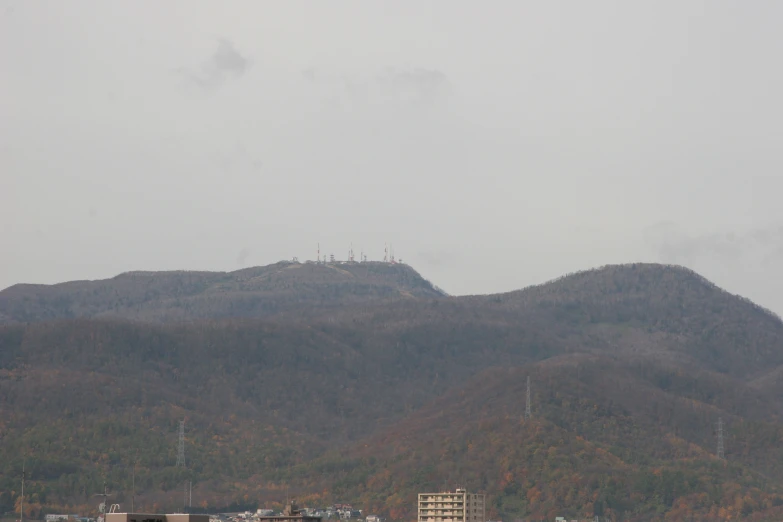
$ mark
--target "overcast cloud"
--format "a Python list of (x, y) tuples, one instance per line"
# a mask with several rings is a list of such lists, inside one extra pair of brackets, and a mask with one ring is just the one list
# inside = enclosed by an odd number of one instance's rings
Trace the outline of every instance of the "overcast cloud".
[(0, 286), (110, 277), (126, 270), (199, 269), (228, 270), (290, 258), (315, 259), (316, 247), (345, 259), (350, 245), (380, 260), (385, 242), (393, 243), (397, 256), (452, 294), (506, 291), (602, 264), (641, 261), (680, 262), (727, 288), (783, 314), (783, 226), (781, 141), (783, 133), (781, 2), (671, 1), (507, 2), (214, 2), (189, 0), (117, 2), (2, 2), (0, 23)]
[(230, 77), (240, 77), (245, 71), (249, 64), (247, 59), (238, 52), (228, 40), (222, 38), (217, 41), (217, 48), (213, 54), (196, 69), (188, 68), (183, 68), (176, 70), (186, 78), (200, 87), (208, 90), (218, 88)]

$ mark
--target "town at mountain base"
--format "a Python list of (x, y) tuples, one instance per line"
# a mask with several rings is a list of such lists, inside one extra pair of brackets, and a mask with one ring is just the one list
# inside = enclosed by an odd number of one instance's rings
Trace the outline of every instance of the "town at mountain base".
[[(617, 265), (575, 274), (506, 295), (447, 297), (407, 266), (369, 267), (280, 264), (257, 268), (252, 285), (236, 275), (197, 273), (189, 286), (170, 273), (143, 273), (149, 293), (139, 294), (139, 283), (117, 285), (101, 282), (34, 288), (14, 287), (0, 292), (0, 312), (8, 319), (0, 333), (0, 513), (18, 510), (22, 461), (26, 466), (25, 506), (29, 517), (49, 512), (91, 512), (95, 495), (107, 481), (119, 503), (128, 502), (135, 482), (135, 503), (154, 512), (182, 507), (182, 484), (192, 481), (193, 506), (209, 511), (280, 505), (293, 495), (305, 506), (348, 502), (393, 520), (416, 519), (416, 493), (462, 486), (486, 493), (491, 520), (605, 517), (618, 520), (779, 520), (783, 514), (783, 427), (780, 404), (783, 392), (783, 325), (778, 317), (747, 300), (727, 293), (686, 268), (651, 264)], [(177, 427), (185, 419), (186, 467), (177, 467)], [(530, 416), (526, 418), (527, 378), (530, 382)], [(722, 433), (724, 459), (715, 454)]]

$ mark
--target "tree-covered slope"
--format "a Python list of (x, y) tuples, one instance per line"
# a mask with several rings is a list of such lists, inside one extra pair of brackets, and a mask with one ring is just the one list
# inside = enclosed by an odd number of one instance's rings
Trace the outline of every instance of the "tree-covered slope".
[[(181, 503), (180, 487), (186, 473), (174, 468), (177, 421), (187, 417), (190, 477), (200, 500), (211, 506), (279, 500), (286, 489), (315, 503), (352, 500), (393, 517), (410, 517), (415, 490), (463, 482), (490, 493), (498, 517), (546, 514), (566, 509), (575, 516), (595, 509), (652, 519), (664, 512), (677, 521), (680, 512), (706, 518), (717, 513), (773, 513), (783, 474), (780, 468), (781, 414), (776, 376), (783, 361), (783, 329), (779, 318), (743, 299), (726, 293), (688, 270), (660, 265), (611, 266), (570, 276), (544, 285), (495, 296), (444, 297), (408, 268), (377, 264), (378, 274), (341, 273), (344, 267), (281, 264), (268, 273), (237, 275), (206, 285), (182, 282), (183, 274), (172, 276), (165, 299), (184, 285), (174, 310), (185, 311), (186, 294), (216, 304), (232, 292), (282, 292), (286, 296), (274, 314), (256, 318), (230, 307), (200, 320), (168, 321), (156, 312), (154, 322), (102, 316), (104, 308), (78, 292), (69, 292), (69, 307), (94, 317), (7, 324), (0, 331), (0, 511), (10, 510), (18, 499), (17, 477), (24, 450), (33, 466), (31, 487), (42, 506), (83, 505), (105, 476), (122, 497), (129, 491), (127, 468), (138, 453), (139, 501), (174, 508)], [(141, 281), (157, 281), (157, 275), (122, 282), (137, 319), (166, 300), (146, 298)], [(727, 467), (714, 459), (716, 419), (726, 422)], [(533, 377), (534, 421), (523, 423), (525, 377)], [(357, 291), (356, 280), (373, 281), (368, 294)], [(52, 299), (42, 297), (37, 310), (47, 310)], [(313, 295), (336, 294), (317, 305)], [(337, 272), (324, 287), (324, 270)]]

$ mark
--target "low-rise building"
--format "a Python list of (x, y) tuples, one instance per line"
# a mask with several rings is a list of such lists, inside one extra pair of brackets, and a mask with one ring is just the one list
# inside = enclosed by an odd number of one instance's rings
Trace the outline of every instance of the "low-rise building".
[(418, 522), (485, 522), (485, 494), (468, 493), (465, 489), (459, 488), (455, 492), (423, 493), (418, 494)]

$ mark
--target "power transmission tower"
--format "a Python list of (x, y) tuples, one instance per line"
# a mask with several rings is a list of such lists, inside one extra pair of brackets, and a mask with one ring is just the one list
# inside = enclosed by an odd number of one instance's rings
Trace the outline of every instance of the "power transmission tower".
[(138, 451), (137, 449), (133, 464), (132, 473), (132, 484), (131, 507), (131, 512), (135, 513), (135, 493), (136, 495), (135, 486), (135, 475), (138, 459)]
[(723, 425), (722, 418), (719, 417), (718, 426), (718, 436), (717, 451), (717, 455), (719, 459), (725, 459), (724, 450), (724, 440)]
[[(186, 468), (185, 457), (185, 439), (184, 434), (185, 420), (179, 421), (178, 440), (178, 449), (176, 467)], [(189, 494), (188, 489), (188, 481), (185, 480), (183, 490), (183, 513), (187, 510)]]
[(135, 476), (136, 462), (134, 461), (132, 473), (132, 484), (131, 505), (131, 513), (135, 513)]
[(528, 375), (527, 379), (526, 402), (526, 406), (524, 418), (527, 420), (531, 418), (531, 391), (530, 378)]
[(185, 467), (185, 443), (184, 432), (185, 420), (181, 420), (183, 421), (179, 421), (179, 427), (178, 450), (177, 459), (176, 463), (176, 467)]
[(21, 490), (20, 513), (20, 522), (23, 522), (24, 518), (24, 490), (26, 475), (25, 471), (26, 459), (26, 455), (23, 459), (23, 468), (22, 475)]

